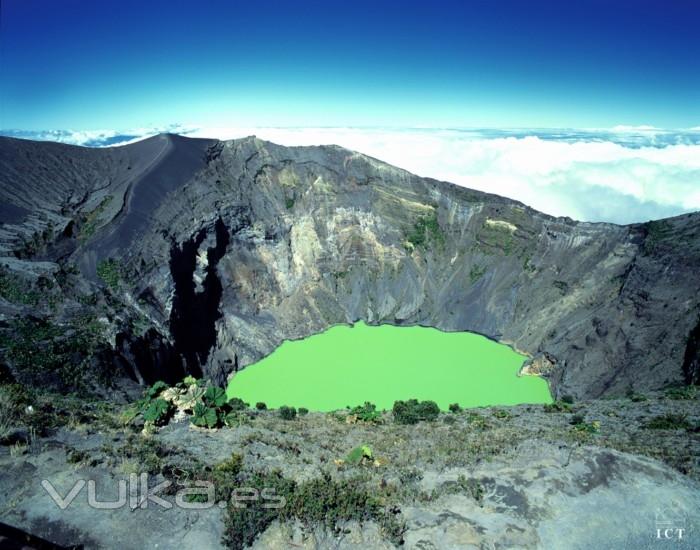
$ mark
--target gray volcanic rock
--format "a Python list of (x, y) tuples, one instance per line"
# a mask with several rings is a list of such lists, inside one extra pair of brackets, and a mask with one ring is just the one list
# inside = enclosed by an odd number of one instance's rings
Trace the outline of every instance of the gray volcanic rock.
[[(244, 455), (244, 464), (255, 470), (279, 467), (296, 482), (315, 478), (320, 471), (331, 470), (336, 477), (361, 475), (375, 491), (382, 486), (409, 490), (399, 508), (405, 527), (403, 549), (511, 548), (516, 549), (653, 549), (664, 543), (673, 548), (699, 548), (700, 489), (699, 482), (655, 460), (598, 446), (615, 433), (626, 429), (607, 420), (602, 429), (605, 439), (595, 436), (585, 447), (557, 438), (555, 425), (569, 424), (563, 416), (519, 408), (511, 408), (512, 419), (496, 419), (486, 408), (479, 411), (490, 425), (483, 434), (468, 427), (468, 417), (451, 416), (455, 423), (397, 427), (389, 423), (372, 426), (341, 423), (324, 414), (312, 413), (302, 420), (287, 422), (266, 412), (237, 427), (211, 432), (175, 422), (145, 441), (158, 442), (167, 450), (168, 471), (194, 466), (192, 453), (205, 464), (216, 464), (238, 451)], [(119, 458), (116, 449), (130, 441), (122, 435), (61, 429), (49, 439), (37, 440), (21, 454), (0, 451), (0, 485), (8, 500), (0, 506), (0, 520), (60, 544), (84, 544), (86, 548), (114, 548), (116, 534), (120, 548), (220, 548), (226, 516), (218, 505), (204, 510), (176, 507), (175, 491), (155, 490), (167, 478), (154, 473), (146, 485), (162, 500), (137, 509), (138, 498), (114, 509), (97, 509), (88, 503), (88, 488), (82, 487), (66, 509), (59, 508), (40, 482), (47, 479), (62, 498), (81, 480), (94, 480), (97, 501), (119, 501), (119, 480), (126, 484), (134, 464)], [(253, 549), (395, 549), (375, 522), (343, 522), (338, 530), (293, 522), (275, 522), (258, 534)], [(489, 460), (469, 460), (467, 445), (451, 458), (446, 454), (433, 456), (435, 442), (461, 440), (466, 434), (481, 440), (507, 442), (503, 450), (487, 452)], [(379, 467), (329, 467), (328, 458), (369, 438), (386, 463)], [(620, 402), (604, 400), (581, 405), (591, 414), (597, 409), (620, 409), (634, 432), (640, 428), (633, 418), (642, 411)], [(695, 436), (668, 432), (659, 436), (665, 444)], [(689, 401), (684, 406), (697, 419), (698, 403)], [(670, 529), (669, 540), (659, 540), (657, 529)], [(130, 496), (139, 494), (134, 482), (125, 487)], [(505, 432), (523, 435), (522, 440), (499, 436)], [(401, 467), (406, 460), (415, 462), (415, 470)], [(446, 460), (464, 462), (448, 466)], [(654, 404), (669, 409), (669, 404)]]
[(545, 215), (515, 201), (416, 176), (366, 156), (335, 146), (286, 148), (253, 137), (223, 142), (162, 135), (127, 146), (95, 149), (0, 138), (0, 254), (79, 266), (83, 284), (99, 285), (98, 264), (112, 258), (123, 280), (112, 296), (122, 302), (121, 318), (145, 317), (150, 329), (141, 335), (115, 328), (115, 354), (144, 380), (152, 379), (148, 372), (203, 373), (219, 381), (274, 350), (285, 339), (305, 337), (335, 324), (362, 319), (370, 323), (423, 324), (449, 331), (466, 330), (484, 334), (534, 357), (524, 372), (545, 374), (555, 393), (590, 397), (698, 380), (700, 304), (700, 213), (629, 226), (581, 222)]

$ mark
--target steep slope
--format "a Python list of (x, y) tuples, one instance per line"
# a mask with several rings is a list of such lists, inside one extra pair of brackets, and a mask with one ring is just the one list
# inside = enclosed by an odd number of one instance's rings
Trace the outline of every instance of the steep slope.
[[(515, 201), (416, 176), (366, 156), (334, 146), (287, 148), (253, 138), (221, 142), (164, 135), (120, 148), (98, 150), (6, 139), (0, 141), (1, 240), (4, 252), (9, 267), (26, 275), (28, 262), (77, 264), (83, 285), (92, 285), (100, 265), (111, 267), (111, 297), (124, 305), (113, 324), (113, 360), (128, 367), (138, 380), (203, 372), (220, 381), (273, 350), (283, 339), (304, 337), (336, 323), (362, 319), (370, 323), (423, 324), (446, 330), (471, 330), (510, 344), (534, 357), (525, 371), (547, 375), (556, 394), (595, 396), (698, 380), (698, 331), (700, 308), (700, 213), (632, 226), (584, 223), (544, 215)], [(26, 238), (52, 222), (61, 231), (43, 235), (40, 244), (28, 247)], [(129, 317), (148, 325), (137, 331), (126, 328)], [(7, 315), (19, 310), (6, 304)]]

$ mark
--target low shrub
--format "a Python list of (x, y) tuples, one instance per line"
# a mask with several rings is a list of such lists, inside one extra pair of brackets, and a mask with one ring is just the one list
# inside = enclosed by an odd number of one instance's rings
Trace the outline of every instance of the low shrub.
[(648, 400), (648, 399), (645, 395), (632, 392), (634, 393), (628, 394), (628, 398), (633, 402), (643, 402)]
[(512, 414), (509, 411), (501, 409), (495, 409), (493, 412), (493, 416), (500, 419), (504, 420), (508, 420), (512, 418)]
[(489, 427), (489, 425), (486, 418), (477, 413), (473, 412), (469, 412), (467, 416), (467, 422), (472, 426), (477, 429), (481, 429), (481, 430), (485, 429)]
[(482, 266), (475, 265), (470, 268), (469, 277), (472, 284), (476, 282), (484, 275), (486, 271), (486, 267)]
[(199, 382), (198, 381), (194, 376), (189, 375), (184, 378), (182, 382), (184, 386), (188, 386), (187, 387), (195, 385)]
[(570, 405), (574, 403), (574, 399), (573, 396), (566, 394), (561, 397), (561, 402), (565, 403)]
[(309, 410), (307, 408), (301, 407), (298, 410), (298, 414), (301, 416), (307, 415), (309, 412)]
[(144, 421), (152, 423), (157, 426), (163, 426), (168, 422), (175, 410), (175, 407), (169, 402), (160, 398), (156, 398), (150, 402), (143, 412)]
[(127, 459), (136, 463), (140, 473), (158, 474), (162, 472), (165, 464), (164, 459), (172, 453), (172, 450), (160, 442), (152, 438), (138, 435), (130, 435), (127, 439), (125, 445), (109, 453), (114, 459)]
[(322, 525), (332, 531), (337, 531), (340, 526), (349, 521), (355, 521), (359, 522), (373, 520), (381, 514), (381, 508), (379, 502), (362, 487), (359, 481), (351, 480), (334, 481), (327, 473), (320, 478), (308, 481), (298, 486), (292, 495), (285, 512), (308, 526)]
[(440, 245), (444, 244), (445, 237), (437, 219), (437, 213), (434, 211), (427, 215), (420, 216), (406, 234), (406, 240), (412, 247), (427, 246), (430, 240)]
[(376, 405), (366, 401), (363, 405), (353, 407), (349, 412), (349, 414), (355, 417), (358, 421), (370, 423), (375, 423), (381, 421), (381, 412), (376, 410)]
[(421, 421), (434, 421), (439, 415), (440, 410), (437, 404), (433, 401), (419, 401), (415, 399), (405, 401), (396, 401), (393, 406), (393, 413), (395, 422), (402, 424), (415, 424)]
[(544, 412), (551, 413), (556, 412), (560, 412), (569, 413), (572, 409), (571, 405), (562, 401), (556, 401), (550, 404), (545, 404), (543, 407)]
[(225, 392), (222, 388), (214, 386), (210, 386), (205, 392), (202, 398), (204, 404), (210, 407), (220, 407), (227, 403), (228, 399)]
[(259, 410), (267, 410), (267, 406), (266, 403), (262, 402), (257, 402), (255, 406), (256, 409)]
[(694, 400), (697, 394), (697, 389), (695, 386), (690, 385), (686, 386), (678, 386), (669, 388), (666, 390), (665, 395), (668, 399), (679, 400)]
[(482, 505), (485, 493), (482, 483), (478, 480), (473, 478), (467, 478), (462, 475), (458, 475), (457, 484), (461, 491), (465, 493), (474, 500), (481, 506)]
[(344, 460), (347, 464), (358, 465), (373, 460), (373, 453), (370, 447), (366, 445), (361, 445), (351, 450), (347, 455)]
[(144, 396), (150, 399), (153, 399), (157, 397), (165, 390), (169, 388), (168, 384), (162, 381), (156, 381), (151, 387), (147, 389)]
[(196, 404), (193, 410), (193, 414), (191, 420), (192, 424), (199, 427), (205, 427), (211, 429), (216, 428), (219, 424), (219, 416), (215, 407), (210, 407), (201, 402)]
[(111, 363), (94, 361), (95, 356), (108, 345), (103, 324), (91, 315), (75, 314), (68, 323), (58, 324), (47, 318), (37, 318), (30, 316), (15, 319), (0, 328), (0, 348), (4, 348), (2, 362), (10, 367), (13, 377), (22, 384), (46, 390), (53, 390), (65, 393), (72, 391), (89, 392), (96, 381), (102, 386), (109, 386), (116, 371)]
[(648, 429), (674, 430), (683, 429), (688, 429), (692, 427), (685, 414), (679, 414), (669, 413), (653, 417), (643, 426)]
[(257, 537), (269, 527), (274, 521), (282, 518), (289, 500), (296, 488), (296, 482), (283, 477), (280, 472), (266, 473), (257, 472), (240, 481), (242, 486), (261, 492), (265, 490), (267, 495), (274, 495), (278, 498), (284, 499), (281, 503), (286, 503), (283, 508), (270, 507), (272, 501), (252, 502), (243, 507), (233, 501), (228, 504), (224, 521), (224, 529), (223, 542), (226, 547), (235, 550), (242, 550), (251, 546)]
[(248, 408), (248, 404), (236, 397), (228, 399), (224, 390), (215, 386), (204, 388), (203, 384), (191, 377), (172, 387), (160, 380), (145, 391), (144, 398), (137, 402), (133, 416), (125, 419), (125, 423), (129, 423), (136, 415), (141, 414), (146, 422), (158, 426), (166, 425), (176, 410), (193, 412), (190, 418), (193, 425), (211, 429), (225, 425), (230, 426), (237, 424), (240, 420), (240, 413)]
[(170, 388), (168, 384), (162, 381), (158, 381), (144, 391), (144, 396), (141, 400), (137, 401), (132, 413), (125, 418), (125, 423), (129, 423), (135, 417), (140, 414), (145, 422), (150, 423), (156, 426), (163, 426), (170, 420), (176, 409), (174, 405), (169, 401), (160, 397), (164, 392)]
[(25, 393), (22, 386), (14, 384), (0, 385), (0, 441), (4, 440), (18, 424), (20, 420), (22, 410), (26, 403), (24, 397)]
[(280, 407), (279, 412), (280, 417), (285, 420), (291, 420), (295, 419), (297, 415), (297, 411), (294, 407), (290, 407), (285, 405), (285, 406)]
[(458, 413), (462, 411), (462, 410), (461, 406), (457, 403), (453, 403), (449, 405), (449, 408), (450, 412), (454, 413)]
[(326, 472), (319, 478), (299, 484), (285, 477), (279, 472), (266, 473), (256, 472), (251, 474), (237, 476), (239, 486), (256, 491), (262, 497), (243, 506), (232, 500), (227, 507), (224, 523), (223, 543), (229, 548), (239, 550), (251, 546), (260, 533), (264, 532), (274, 521), (287, 522), (298, 521), (310, 531), (319, 527), (324, 528), (335, 536), (341, 535), (348, 522), (373, 521), (380, 525), (383, 535), (396, 546), (401, 544), (406, 528), (400, 517), (400, 508), (386, 507), (364, 487), (360, 481), (355, 479), (335, 480)]
[(227, 403), (228, 407), (233, 411), (238, 412), (246, 410), (249, 408), (249, 403), (245, 402), (241, 399), (237, 397), (232, 397)]
[(598, 433), (600, 429), (600, 421), (585, 422), (582, 420), (572, 425), (572, 429), (577, 432), (588, 434)]
[(191, 421), (196, 426), (212, 429), (224, 426), (233, 426), (239, 423), (241, 419), (241, 413), (249, 408), (249, 404), (237, 397), (228, 398), (224, 389), (214, 386), (209, 386), (202, 396), (200, 401), (194, 405)]
[(122, 266), (117, 260), (110, 258), (98, 263), (96, 269), (97, 275), (112, 291), (116, 291), (120, 289), (122, 278)]
[(215, 487), (215, 497), (219, 500), (228, 500), (233, 490), (237, 487), (238, 481), (238, 477), (243, 467), (243, 458), (241, 454), (233, 453), (230, 458), (221, 462), (214, 467), (208, 479), (212, 481)]

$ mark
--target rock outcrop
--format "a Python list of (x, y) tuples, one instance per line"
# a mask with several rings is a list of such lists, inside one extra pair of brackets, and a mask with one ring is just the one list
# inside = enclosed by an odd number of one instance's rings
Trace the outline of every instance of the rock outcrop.
[[(19, 277), (34, 264), (78, 267), (77, 285), (94, 290), (112, 272), (110, 296), (122, 304), (113, 324), (115, 357), (145, 382), (168, 372), (205, 374), (220, 382), (270, 352), (285, 339), (304, 337), (334, 324), (362, 319), (369, 323), (423, 324), (449, 331), (474, 331), (511, 345), (534, 358), (524, 370), (548, 377), (554, 393), (588, 397), (658, 388), (671, 383), (698, 381), (698, 326), (700, 315), (700, 213), (628, 226), (581, 222), (545, 215), (515, 201), (416, 176), (364, 155), (335, 146), (285, 148), (253, 137), (223, 142), (161, 135), (127, 146), (99, 150), (0, 137), (0, 252), (4, 266)], [(2, 299), (0, 313), (9, 319), (23, 308)], [(125, 329), (125, 320), (138, 318), (148, 326), (139, 332)]]

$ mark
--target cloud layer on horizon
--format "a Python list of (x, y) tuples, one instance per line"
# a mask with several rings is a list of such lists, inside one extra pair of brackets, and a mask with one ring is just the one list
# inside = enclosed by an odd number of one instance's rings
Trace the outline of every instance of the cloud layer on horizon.
[(619, 127), (609, 130), (482, 130), (346, 128), (194, 128), (180, 125), (157, 129), (142, 129), (121, 133), (107, 131), (85, 132), (58, 131), (42, 133), (19, 132), (11, 133), (16, 137), (51, 140), (90, 146), (116, 145), (134, 141), (161, 131), (177, 132), (193, 137), (232, 139), (252, 135), (284, 145), (337, 144), (369, 155), (417, 174), (516, 199), (546, 213), (587, 221), (630, 223), (666, 217), (700, 209), (700, 133), (695, 129), (671, 132), (650, 127)]

